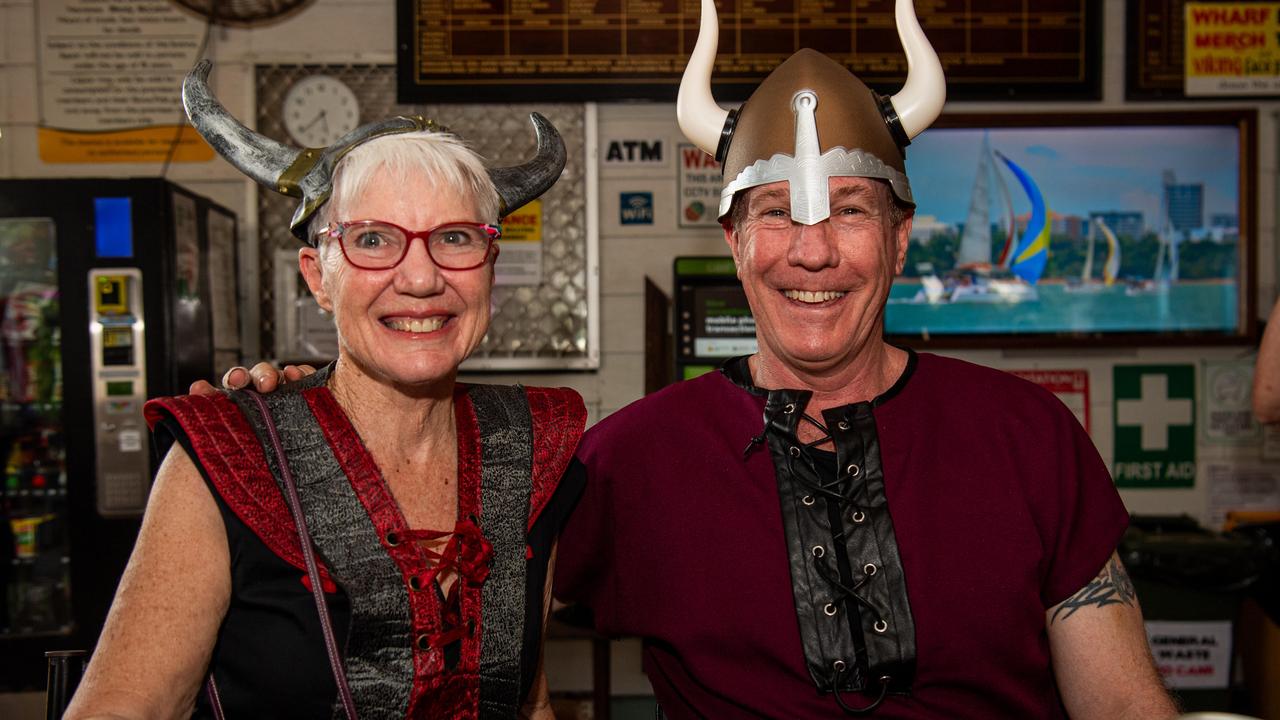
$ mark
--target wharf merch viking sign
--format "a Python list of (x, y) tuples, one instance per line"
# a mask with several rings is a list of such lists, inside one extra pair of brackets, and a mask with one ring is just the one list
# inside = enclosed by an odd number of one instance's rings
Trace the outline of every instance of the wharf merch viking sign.
[[(700, 0), (397, 0), (397, 75), (399, 103), (632, 99), (674, 101), (680, 77), (696, 40), (700, 16)], [(1022, 98), (1100, 99), (1102, 0), (935, 0), (916, 4), (922, 27), (942, 57), (950, 99), (999, 99)], [(838, 60), (869, 84), (882, 90), (900, 87), (906, 75), (906, 61), (895, 31), (893, 0), (717, 0), (721, 31), (715, 75), (717, 99), (742, 100), (771, 70), (800, 48), (813, 48)]]
[(1185, 22), (1185, 93), (1189, 96), (1217, 96), (1280, 95), (1280, 3), (1239, 3), (1231, 4), (1187, 3)]
[(1115, 366), (1113, 370), (1114, 420), (1114, 456), (1113, 475), (1119, 487), (1161, 488), (1194, 486), (1196, 470), (1195, 366), (1188, 364)]

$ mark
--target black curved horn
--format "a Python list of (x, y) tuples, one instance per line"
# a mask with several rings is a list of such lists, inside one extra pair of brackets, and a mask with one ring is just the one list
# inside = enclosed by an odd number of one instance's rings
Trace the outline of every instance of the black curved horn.
[(498, 192), (501, 202), (500, 216), (504, 216), (528, 203), (548, 190), (559, 177), (566, 163), (566, 151), (562, 138), (552, 123), (539, 113), (534, 112), (529, 115), (537, 137), (537, 151), (535, 157), (522, 165), (489, 169), (488, 173)]
[(207, 80), (213, 63), (206, 59), (199, 62), (184, 79), (182, 94), (184, 108), (192, 125), (217, 153), (242, 172), (260, 184), (278, 192), (285, 192), (278, 183), (281, 174), (292, 165), (302, 150), (285, 145), (250, 130), (233, 117), (217, 100), (207, 86)]

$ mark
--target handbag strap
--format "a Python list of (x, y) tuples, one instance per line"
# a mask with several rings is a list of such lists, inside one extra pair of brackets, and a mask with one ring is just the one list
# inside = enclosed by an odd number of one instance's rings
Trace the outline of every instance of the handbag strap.
[(245, 393), (257, 405), (273, 448), (278, 460), (282, 478), (287, 491), (285, 495), (298, 532), (313, 597), (319, 617), (324, 642), (335, 682), (348, 720), (357, 720), (357, 714), (335, 638), (311, 539), (307, 527), (296, 485), (287, 461), (281, 440), (273, 418), (265, 402), (257, 392), (249, 390)]
[(205, 693), (215, 720), (226, 720), (215, 681), (213, 672), (211, 669), (207, 676), (205, 684)]

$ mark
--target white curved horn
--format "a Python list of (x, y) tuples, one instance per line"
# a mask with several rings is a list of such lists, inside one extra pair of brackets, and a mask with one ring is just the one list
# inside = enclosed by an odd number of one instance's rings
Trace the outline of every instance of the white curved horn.
[(715, 156), (728, 112), (717, 104), (711, 92), (711, 77), (718, 46), (718, 18), (714, 0), (702, 0), (699, 35), (680, 84), (677, 102), (677, 118), (679, 126), (686, 137), (706, 153)]
[(906, 82), (899, 92), (891, 97), (891, 101), (903, 130), (909, 139), (913, 138), (932, 124), (941, 113), (946, 95), (945, 77), (937, 54), (927, 39), (917, 19), (912, 0), (896, 0), (895, 14), (898, 33), (908, 61), (908, 74)]

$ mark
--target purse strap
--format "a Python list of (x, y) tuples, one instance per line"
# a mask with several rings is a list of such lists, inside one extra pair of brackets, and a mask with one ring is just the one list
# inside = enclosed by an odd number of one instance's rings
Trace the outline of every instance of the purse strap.
[[(276, 455), (286, 490), (285, 496), (298, 533), (310, 585), (319, 618), (323, 638), (331, 669), (346, 716), (350, 720), (357, 720), (357, 714), (335, 638), (311, 539), (307, 527), (296, 485), (291, 471), (273, 418), (265, 402), (257, 392), (246, 389), (245, 394), (257, 405), (273, 449)], [(226, 720), (212, 669), (206, 678), (205, 691), (211, 710), (216, 720)]]
[(257, 405), (273, 448), (275, 452), (286, 489), (286, 498), (298, 532), (312, 593), (316, 606), (325, 645), (333, 675), (348, 720), (357, 720), (357, 715), (335, 638), (311, 539), (308, 532), (297, 489), (273, 418), (265, 402), (257, 392), (248, 389), (246, 394)]

